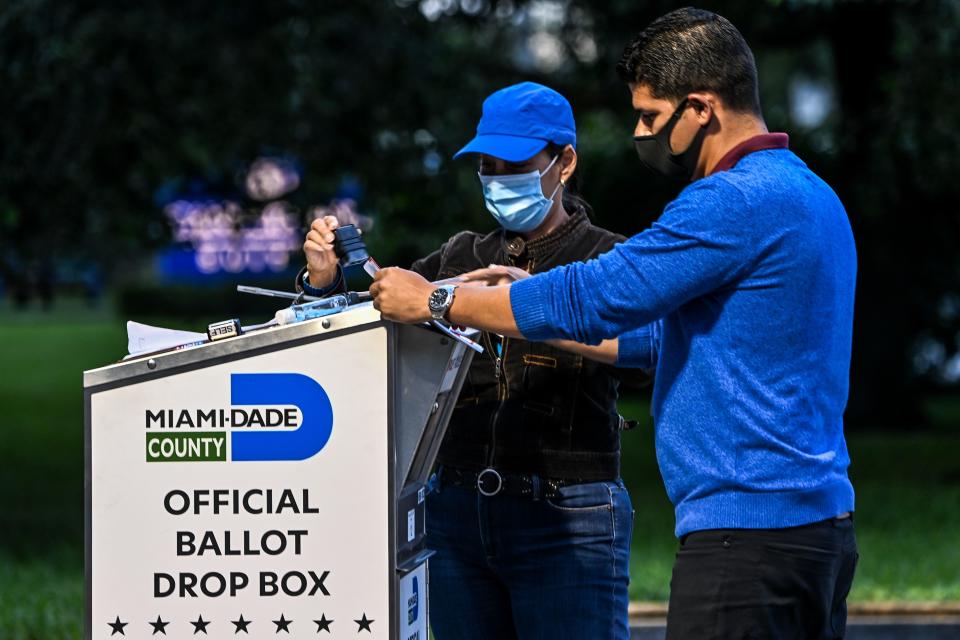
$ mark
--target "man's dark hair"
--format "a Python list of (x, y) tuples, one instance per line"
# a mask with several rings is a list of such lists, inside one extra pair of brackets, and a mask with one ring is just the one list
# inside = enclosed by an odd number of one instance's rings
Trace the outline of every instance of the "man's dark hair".
[(655, 20), (626, 47), (617, 67), (617, 72), (625, 82), (646, 86), (655, 98), (678, 101), (691, 92), (708, 90), (718, 95), (726, 107), (732, 110), (760, 115), (757, 74), (753, 54), (740, 32), (726, 19), (712, 12), (688, 7), (673, 11)]

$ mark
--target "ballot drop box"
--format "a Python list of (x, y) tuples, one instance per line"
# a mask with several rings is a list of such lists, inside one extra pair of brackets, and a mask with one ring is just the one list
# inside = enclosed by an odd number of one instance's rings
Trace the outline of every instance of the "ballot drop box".
[(427, 583), (424, 510), (425, 484), (473, 352), (463, 342), (426, 325), (407, 326), (387, 322), (367, 303), (321, 319), (260, 331), (212, 343), (147, 356), (85, 372), (86, 461), (86, 638), (360, 637), (427, 640)]

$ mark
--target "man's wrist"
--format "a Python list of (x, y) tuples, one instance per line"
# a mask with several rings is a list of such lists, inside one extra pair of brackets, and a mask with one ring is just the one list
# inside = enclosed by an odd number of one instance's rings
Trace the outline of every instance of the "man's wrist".
[(436, 320), (447, 320), (449, 310), (453, 303), (455, 298), (456, 285), (442, 285), (433, 289), (428, 296), (428, 309), (432, 318)]

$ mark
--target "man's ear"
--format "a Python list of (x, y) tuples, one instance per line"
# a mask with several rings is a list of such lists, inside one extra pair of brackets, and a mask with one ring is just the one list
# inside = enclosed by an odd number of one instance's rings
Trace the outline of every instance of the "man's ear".
[(710, 122), (715, 113), (717, 97), (713, 94), (708, 92), (697, 92), (688, 95), (688, 101), (691, 107), (693, 107), (698, 123), (702, 126)]
[(558, 163), (560, 166), (560, 181), (565, 184), (572, 176), (575, 171), (577, 164), (577, 153), (572, 145), (567, 144), (562, 151)]

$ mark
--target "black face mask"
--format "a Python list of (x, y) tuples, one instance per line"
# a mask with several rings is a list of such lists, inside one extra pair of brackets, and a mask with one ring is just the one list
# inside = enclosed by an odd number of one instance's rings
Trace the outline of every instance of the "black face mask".
[(695, 137), (686, 150), (676, 154), (672, 152), (669, 141), (672, 132), (688, 104), (688, 99), (684, 98), (668, 121), (656, 134), (634, 137), (635, 148), (643, 165), (655, 173), (672, 181), (685, 183), (691, 181), (696, 167), (706, 130), (706, 126), (701, 126)]

